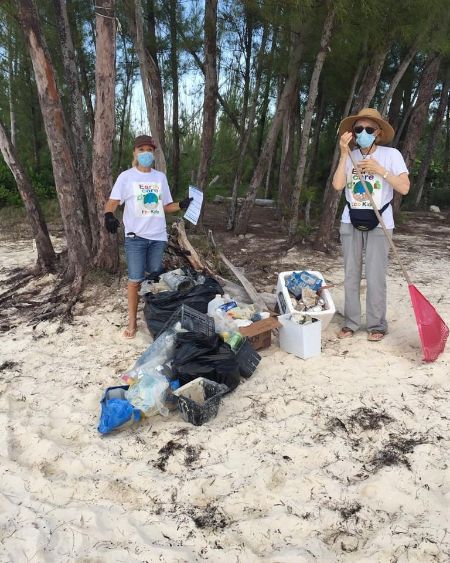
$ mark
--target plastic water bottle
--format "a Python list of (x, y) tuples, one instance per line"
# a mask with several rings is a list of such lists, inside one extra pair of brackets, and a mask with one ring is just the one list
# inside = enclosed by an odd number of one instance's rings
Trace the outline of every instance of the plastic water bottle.
[(213, 316), (214, 313), (218, 308), (226, 303), (226, 301), (220, 294), (216, 294), (215, 298), (208, 303), (208, 307), (207, 311), (208, 315)]

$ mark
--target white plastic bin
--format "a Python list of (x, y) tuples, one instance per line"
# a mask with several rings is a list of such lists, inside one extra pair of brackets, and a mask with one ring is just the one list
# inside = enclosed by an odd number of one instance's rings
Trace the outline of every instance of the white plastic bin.
[[(285, 279), (294, 273), (294, 271), (288, 271), (279, 273), (276, 292), (277, 294), (277, 300), (280, 312), (282, 315), (295, 312), (294, 306), (292, 304), (289, 292), (286, 286)], [(329, 290), (327, 288), (320, 293), (325, 302), (325, 308), (323, 311), (311, 313), (311, 316), (320, 320), (322, 324), (322, 330), (325, 330), (335, 314), (336, 309)], [(323, 280), (325, 285), (325, 281), (321, 273), (317, 271), (305, 270), (311, 274)]]
[(312, 357), (319, 356), (321, 352), (321, 321), (309, 322), (302, 325), (297, 323), (289, 318), (291, 314), (288, 314), (277, 317), (282, 326), (279, 329), (279, 345), (282, 350), (303, 359), (307, 359)]

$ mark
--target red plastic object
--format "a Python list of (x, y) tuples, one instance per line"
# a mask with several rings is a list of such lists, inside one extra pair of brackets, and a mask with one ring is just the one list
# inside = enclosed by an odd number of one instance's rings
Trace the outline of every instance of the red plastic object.
[(430, 362), (435, 361), (444, 350), (449, 333), (448, 327), (431, 304), (414, 285), (410, 284), (408, 287), (413, 308), (415, 315), (424, 356), (424, 361)]

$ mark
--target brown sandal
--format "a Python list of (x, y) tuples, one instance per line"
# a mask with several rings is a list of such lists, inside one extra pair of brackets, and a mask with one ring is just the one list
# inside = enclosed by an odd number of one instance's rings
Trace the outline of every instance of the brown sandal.
[(353, 336), (355, 332), (351, 329), (347, 327), (342, 327), (340, 331), (337, 335), (337, 337), (341, 339), (354, 337)]
[(368, 341), (377, 342), (381, 341), (384, 337), (386, 333), (380, 330), (371, 330), (373, 331), (369, 331), (368, 337)]

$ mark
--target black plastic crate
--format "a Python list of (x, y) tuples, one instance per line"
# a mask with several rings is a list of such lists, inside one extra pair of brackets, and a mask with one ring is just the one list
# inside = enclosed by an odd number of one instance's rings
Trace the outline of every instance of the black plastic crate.
[(161, 333), (172, 327), (178, 322), (180, 322), (182, 328), (190, 332), (195, 332), (203, 334), (207, 336), (213, 336), (215, 333), (215, 326), (214, 319), (206, 314), (200, 312), (188, 306), (183, 304), (176, 310), (163, 327), (160, 332)]
[(221, 398), (230, 389), (225, 385), (214, 382), (205, 378), (198, 378), (184, 387), (190, 386), (186, 391), (181, 388), (176, 393), (178, 396), (178, 407), (184, 420), (193, 424), (199, 426), (217, 416)]
[(245, 340), (240, 347), (236, 352), (236, 358), (238, 362), (240, 371), (240, 375), (245, 378), (249, 378), (254, 372), (259, 364), (261, 360), (261, 356), (256, 352), (248, 341), (249, 340)]

